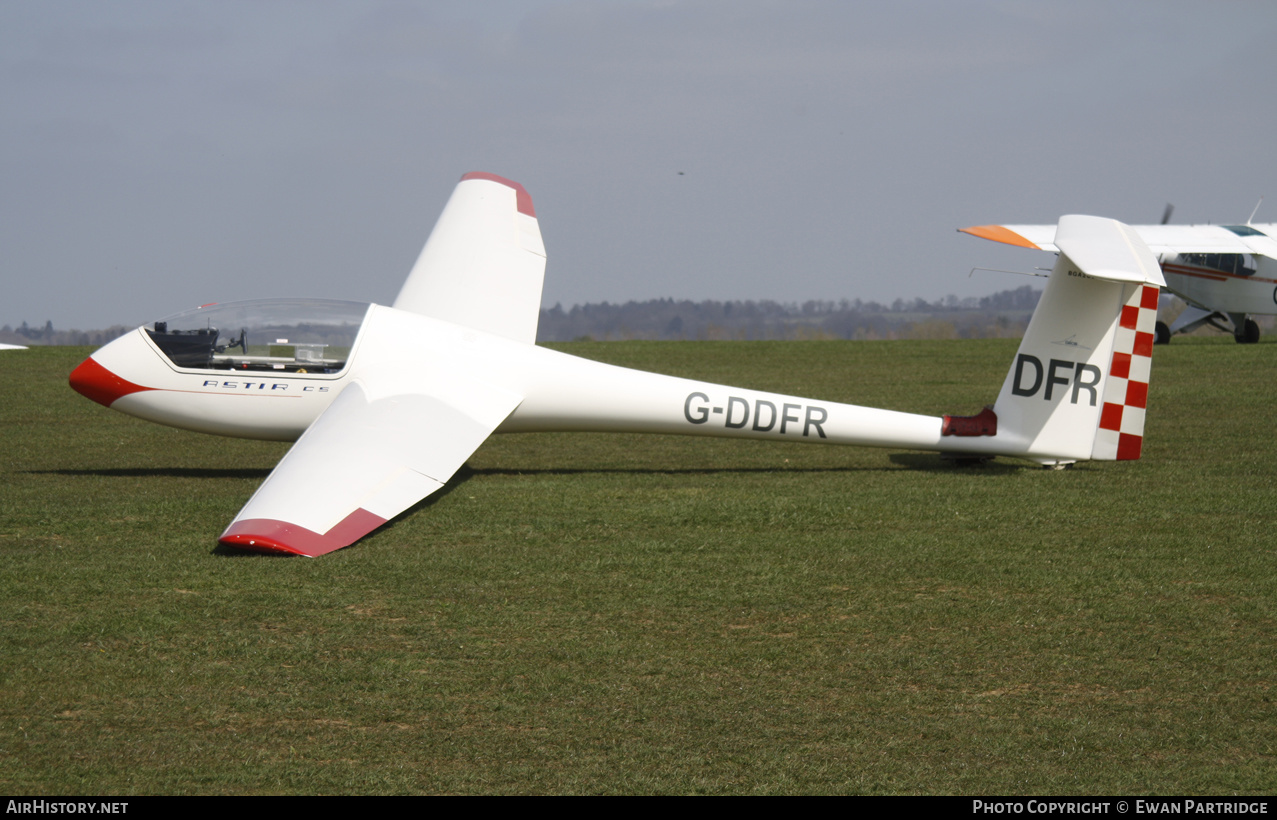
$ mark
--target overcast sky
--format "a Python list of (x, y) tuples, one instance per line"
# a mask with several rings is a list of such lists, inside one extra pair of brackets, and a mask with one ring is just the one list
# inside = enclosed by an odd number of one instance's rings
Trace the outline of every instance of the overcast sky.
[[(1045, 2), (925, 0), (863, 3), (742, 0), (486, 0), (482, 2), (175, 2), (5, 2), (0, 9), (0, 322), (86, 329), (148, 321), (209, 301), (300, 295), (391, 302), (458, 178), (467, 171), (484, 170), (522, 182), (533, 196), (548, 253), (544, 305), (637, 299), (875, 299), (982, 295), (1037, 280), (968, 271), (975, 265), (1027, 269), (1050, 260), (955, 233), (960, 226), (998, 222), (1053, 222), (1063, 213), (1095, 213), (1134, 223), (1156, 222), (1171, 201), (1177, 222), (1244, 222), (1261, 194), (1277, 194), (1273, 137), (1277, 132), (1277, 4), (1270, 2)], [(1277, 202), (1268, 202), (1255, 221), (1277, 221)]]

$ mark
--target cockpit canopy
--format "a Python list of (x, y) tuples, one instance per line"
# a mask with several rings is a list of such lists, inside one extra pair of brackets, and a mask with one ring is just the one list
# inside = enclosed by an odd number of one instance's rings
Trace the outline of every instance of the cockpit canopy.
[(358, 333), (370, 307), (370, 303), (315, 299), (271, 299), (212, 304), (175, 314), (144, 328), (151, 339), (175, 366), (182, 368), (224, 370), (281, 372), (314, 375), (338, 373), (344, 369)]

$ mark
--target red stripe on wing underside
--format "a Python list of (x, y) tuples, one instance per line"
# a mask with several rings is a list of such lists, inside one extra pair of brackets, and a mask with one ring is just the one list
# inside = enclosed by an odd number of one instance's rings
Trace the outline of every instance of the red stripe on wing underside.
[(233, 547), (261, 552), (290, 554), (316, 557), (349, 545), (388, 521), (360, 507), (323, 534), (292, 523), (273, 519), (247, 519), (235, 522), (220, 536), (219, 542)]

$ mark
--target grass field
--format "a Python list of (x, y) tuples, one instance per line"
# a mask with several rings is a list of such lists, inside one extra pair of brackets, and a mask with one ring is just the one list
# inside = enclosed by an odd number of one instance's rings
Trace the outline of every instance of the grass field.
[[(1050, 471), (1006, 461), (959, 470), (930, 455), (863, 449), (651, 436), (529, 435), (493, 437), (443, 491), (355, 546), (313, 561), (216, 550), (216, 538), (288, 447), (173, 431), (111, 412), (72, 393), (65, 376), (89, 350), (58, 347), (0, 354), (0, 792), (41, 794), (234, 793), (1273, 793), (1277, 788), (1277, 441), (1271, 421), (1277, 390), (1277, 345), (1240, 346), (1225, 337), (1182, 340), (1156, 350), (1143, 460)], [(575, 355), (730, 384), (932, 414), (973, 413), (995, 397), (1017, 343), (995, 341), (561, 344)]]

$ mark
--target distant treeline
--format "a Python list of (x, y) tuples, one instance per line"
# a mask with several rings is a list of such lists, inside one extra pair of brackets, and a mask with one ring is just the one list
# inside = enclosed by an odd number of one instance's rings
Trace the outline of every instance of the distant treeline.
[[(651, 340), (922, 339), (995, 338), (1021, 337), (1042, 292), (1027, 285), (988, 296), (960, 299), (952, 294), (931, 304), (920, 297), (911, 301), (896, 299), (890, 306), (863, 300), (809, 301), (800, 304), (769, 301), (677, 301), (672, 299), (577, 305), (566, 311), (560, 305), (540, 311), (538, 341), (606, 340), (646, 339)], [(31, 345), (102, 345), (133, 329), (118, 325), (100, 331), (55, 330), (50, 320), (42, 327), (29, 327), (26, 322), (16, 329), (6, 325), (0, 328), (0, 343)]]
[(115, 325), (103, 330), (82, 331), (78, 330), (55, 330), (50, 320), (42, 327), (29, 327), (25, 321), (16, 329), (6, 324), (0, 328), (0, 343), (27, 345), (91, 345), (100, 346), (134, 329), (121, 325)]
[(1042, 292), (1027, 285), (980, 298), (948, 296), (931, 304), (920, 298), (909, 301), (898, 299), (889, 306), (871, 301), (853, 300), (782, 303), (771, 301), (677, 301), (672, 299), (579, 305), (565, 311), (560, 305), (541, 311), (537, 340), (546, 341), (647, 339), (651, 340), (898, 339), (1000, 338), (1021, 336)]

